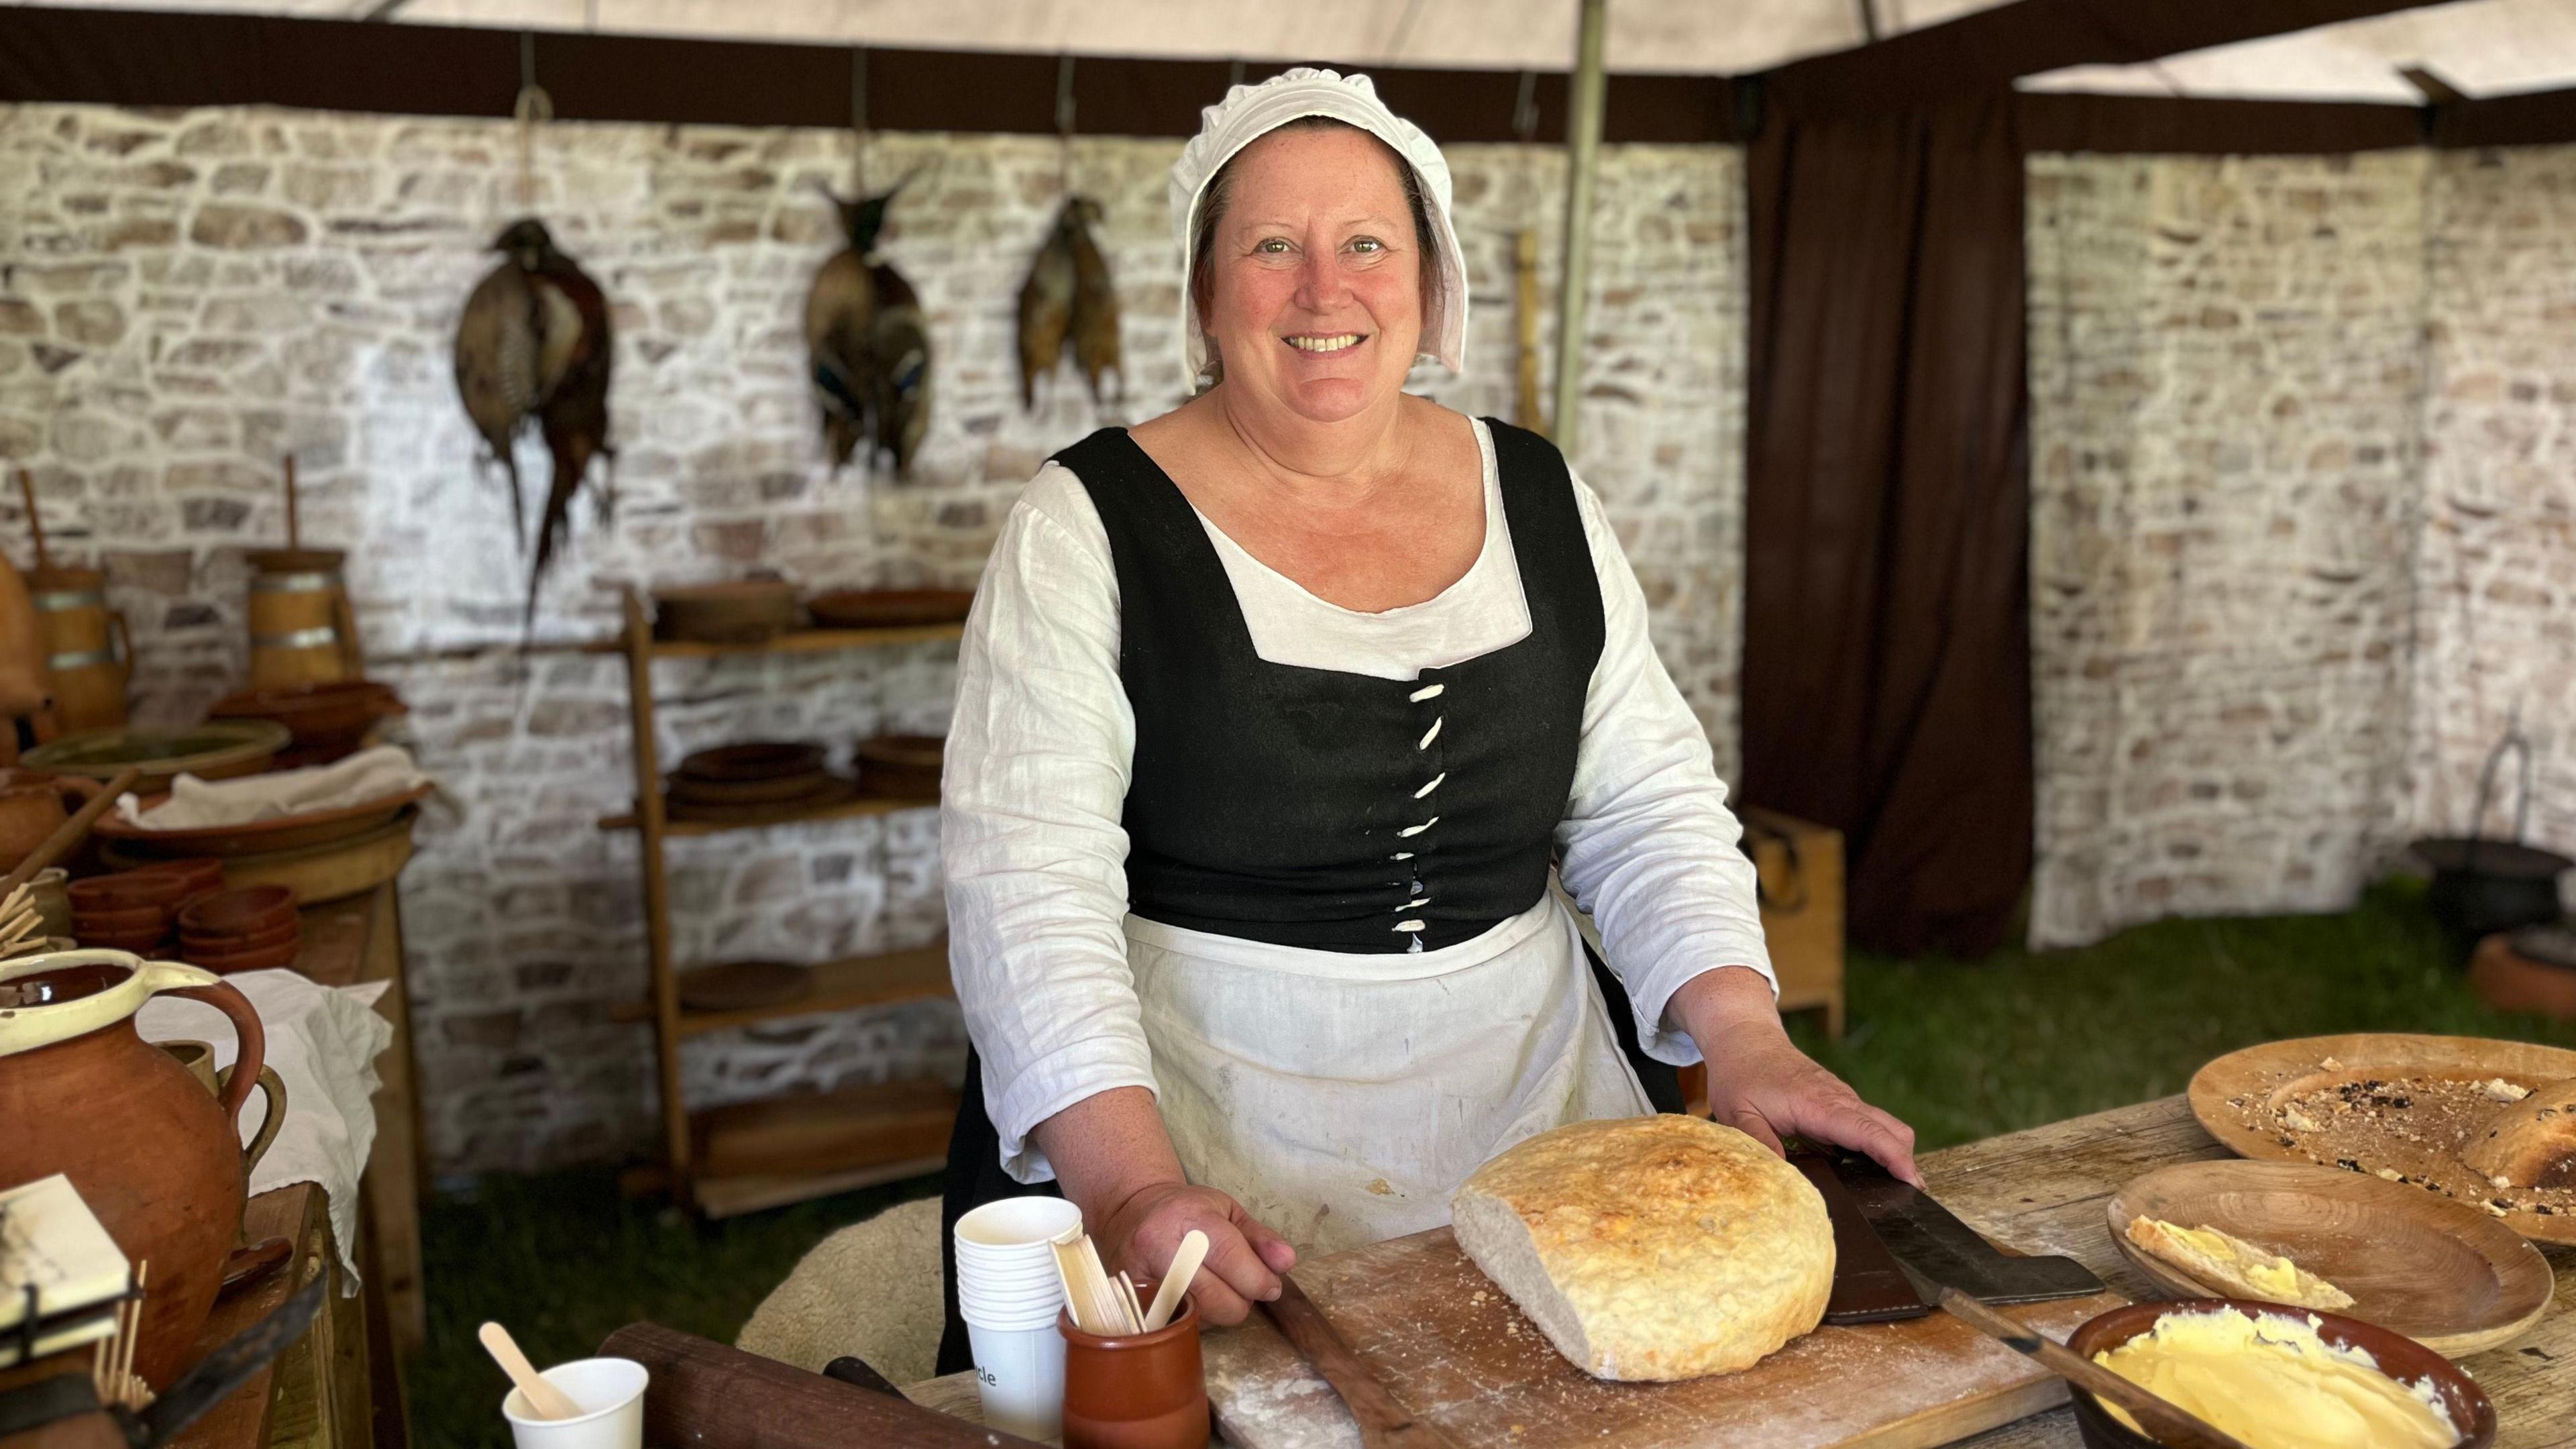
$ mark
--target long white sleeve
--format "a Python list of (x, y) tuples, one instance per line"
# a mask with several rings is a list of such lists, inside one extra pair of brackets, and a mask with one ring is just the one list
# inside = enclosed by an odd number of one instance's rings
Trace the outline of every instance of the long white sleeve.
[(1664, 1008), (1677, 988), (1700, 973), (1730, 965), (1754, 968), (1776, 983), (1759, 921), (1755, 868), (1739, 850), (1740, 826), (1729, 808), (1705, 732), (1652, 649), (1642, 592), (1594, 492), (1577, 481), (1578, 502), (1601, 588), (1606, 638), (1588, 690), (1571, 799), (1556, 833), (1562, 883), (1598, 926), (1608, 964), (1631, 996), (1645, 1052), (1661, 1061), (1684, 1066), (1700, 1060), (1695, 1042), (1664, 1022)]
[(1115, 574), (1105, 533), (1080, 484), (1060, 468), (1044, 470), (1005, 520), (965, 629), (943, 789), (941, 823), (953, 979), (968, 1029), (980, 1052), (987, 1109), (1000, 1138), (1003, 1167), (1021, 1182), (1047, 1181), (1054, 1173), (1027, 1134), (1039, 1123), (1083, 1098), (1122, 1086), (1156, 1087), (1127, 956), (1125, 860), (1129, 844), (1121, 822), (1133, 751), (1133, 715), (1119, 675), (1120, 617)]

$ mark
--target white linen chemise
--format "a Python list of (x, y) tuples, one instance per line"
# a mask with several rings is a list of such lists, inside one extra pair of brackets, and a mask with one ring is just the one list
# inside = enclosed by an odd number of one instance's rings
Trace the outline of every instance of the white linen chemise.
[[(1432, 952), (1343, 954), (1172, 928), (1127, 913), (1122, 816), (1135, 736), (1119, 669), (1119, 593), (1107, 536), (1080, 480), (1053, 463), (1038, 473), (1004, 524), (966, 630), (943, 790), (942, 837), (956, 990), (982, 1061), (985, 1097), (1008, 1173), (1026, 1183), (1053, 1177), (1030, 1129), (1079, 1100), (1121, 1086), (1151, 1089), (1190, 1180), (1225, 1190), (1304, 1252), (1331, 1251), (1443, 1224), (1455, 1185), (1496, 1151), (1567, 1121), (1651, 1111), (1614, 1039), (1572, 916), (1554, 895), (1474, 938)], [(1576, 480), (1577, 501), (1604, 603), (1605, 641), (1587, 692), (1572, 792), (1556, 834), (1565, 889), (1594, 918), (1652, 1057), (1681, 1066), (1699, 1059), (1687, 1034), (1663, 1026), (1665, 1002), (1692, 975), (1730, 965), (1771, 973), (1747, 862), (1703, 730), (1651, 649), (1642, 593), (1592, 491)], [(1371, 615), (1318, 599), (1206, 525), (1262, 659), (1401, 680), (1518, 642), (1531, 628), (1486, 425), (1474, 423), (1485, 479), (1485, 544), (1467, 574), (1430, 601)]]

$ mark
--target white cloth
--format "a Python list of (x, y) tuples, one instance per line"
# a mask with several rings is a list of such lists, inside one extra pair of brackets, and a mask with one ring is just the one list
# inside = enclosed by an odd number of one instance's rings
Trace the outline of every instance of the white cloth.
[[(287, 1093), (285, 1121), (248, 1181), (253, 1195), (299, 1182), (315, 1182), (326, 1191), (330, 1218), (352, 1294), (359, 1283), (356, 1258), (358, 1189), (377, 1131), (372, 1096), (382, 1084), (373, 1061), (392, 1041), (393, 1025), (373, 1008), (389, 981), (333, 989), (288, 969), (231, 974), (224, 979), (249, 999), (265, 1030), (265, 1063), (276, 1070)], [(207, 1004), (164, 995), (148, 1001), (135, 1017), (136, 1030), (146, 1041), (201, 1040), (211, 1043), (218, 1070), (236, 1060), (239, 1046), (229, 1019)], [(255, 1091), (240, 1117), (242, 1140), (248, 1144), (264, 1120), (265, 1098)]]
[(1392, 147), (1417, 174), (1436, 237), (1424, 239), (1435, 248), (1443, 283), (1435, 314), (1424, 317), (1418, 355), (1463, 376), (1469, 294), (1462, 252), (1451, 219), (1453, 184), (1443, 153), (1419, 127), (1395, 115), (1377, 98), (1372, 81), (1364, 75), (1343, 76), (1333, 70), (1296, 67), (1254, 85), (1233, 85), (1222, 102), (1202, 109), (1202, 130), (1189, 142), (1172, 169), (1169, 191), (1172, 221), (1182, 261), (1181, 308), (1186, 361), (1193, 383), (1209, 372), (1215, 353), (1188, 298), (1194, 296), (1192, 226), (1199, 200), (1217, 171), (1246, 145), (1282, 125), (1307, 116), (1326, 116), (1366, 130)]
[(244, 824), (264, 819), (343, 808), (406, 793), (433, 780), (401, 746), (385, 745), (363, 750), (327, 765), (209, 781), (184, 773), (173, 781), (169, 799), (149, 812), (142, 811), (137, 795), (121, 795), (116, 808), (124, 822), (146, 829), (191, 829)]
[[(1022, 1182), (1053, 1176), (1028, 1134), (1033, 1125), (1093, 1094), (1128, 1085), (1158, 1090), (1158, 1058), (1172, 1032), (1148, 1029), (1139, 983), (1171, 979), (1174, 955), (1232, 964), (1264, 954), (1320, 991), (1307, 951), (1183, 933), (1127, 919), (1122, 812), (1132, 761), (1135, 723), (1119, 676), (1120, 606), (1108, 539), (1086, 491), (1072, 473), (1053, 465), (1039, 473), (1005, 522), (966, 629), (943, 793), (942, 840), (956, 989), (982, 1060), (986, 1102), (1001, 1142), (1002, 1166)], [(1642, 594), (1593, 493), (1577, 481), (1577, 502), (1604, 602), (1605, 643), (1588, 688), (1572, 792), (1556, 834), (1565, 886), (1597, 923), (1650, 1055), (1678, 1065), (1698, 1060), (1688, 1035), (1662, 1024), (1666, 1001), (1688, 978), (1736, 964), (1770, 974), (1749, 865), (1701, 727), (1651, 649)], [(1490, 439), (1477, 424), (1488, 477), (1487, 555), (1438, 599), (1380, 616), (1336, 608), (1224, 545), (1218, 547), (1261, 655), (1400, 678), (1490, 652), (1526, 634), (1529, 616), (1517, 571), (1493, 566), (1511, 542), (1497, 500)], [(1493, 976), (1559, 981), (1568, 931), (1552, 929), (1447, 948), (1456, 964), (1495, 949)], [(1346, 1077), (1336, 1010), (1273, 1016), (1277, 1046)], [(1399, 980), (1418, 970), (1429, 953), (1350, 956), (1355, 969)], [(1585, 1037), (1554, 1017), (1522, 1022), (1530, 1050)], [(1529, 1125), (1520, 1114), (1496, 1111), (1497, 1131)], [(1513, 1084), (1535, 1057), (1502, 1063)], [(1185, 1163), (1216, 1148), (1181, 1144)], [(1468, 1013), (1496, 1010), (1471, 994)]]
[(1571, 1121), (1641, 1115), (1654, 1110), (1620, 1051), (1568, 913), (1549, 895), (1528, 911), (1472, 939), (1433, 952), (1361, 954), (1273, 946), (1128, 918), (1129, 957), (1156, 1069), (1158, 1108), (1190, 1181), (1225, 1191), (1304, 1253), (1329, 1253), (1443, 1225), (1456, 1186), (1500, 1148)]

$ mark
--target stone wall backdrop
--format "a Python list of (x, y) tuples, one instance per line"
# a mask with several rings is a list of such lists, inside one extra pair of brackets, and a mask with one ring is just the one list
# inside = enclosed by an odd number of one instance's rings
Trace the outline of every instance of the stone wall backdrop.
[(2413, 550), (2422, 481), (2427, 152), (2331, 158), (2036, 156), (2030, 162), (2029, 238), (2033, 488), (2032, 570), (2038, 846), (2030, 932), (2033, 945), (2075, 944), (2158, 915), (2341, 909), (2406, 838)]
[[(2576, 146), (2443, 153), (2431, 175), (2431, 379), (2419, 576), (2419, 637), (2411, 799), (2416, 827), (2423, 834), (2466, 834), (2486, 754), (2517, 718), (2536, 755), (2530, 834), (2561, 852), (2576, 851)], [(2511, 832), (2511, 765), (2483, 825), (2492, 835)]]
[[(650, 1148), (653, 1107), (646, 1032), (608, 1021), (608, 1005), (643, 991), (634, 845), (592, 827), (632, 794), (622, 665), (558, 647), (613, 630), (613, 583), (713, 579), (767, 566), (814, 587), (973, 583), (1008, 502), (1046, 454), (1102, 424), (1149, 416), (1180, 400), (1176, 274), (1163, 191), (1177, 142), (997, 136), (878, 135), (864, 162), (877, 182), (923, 167), (895, 209), (886, 250), (925, 298), (937, 360), (932, 437), (909, 482), (825, 472), (805, 391), (798, 311), (812, 268), (837, 246), (815, 182), (848, 183), (855, 147), (843, 132), (563, 123), (536, 137), (533, 208), (616, 303), (616, 516), (603, 524), (585, 504), (534, 621), (539, 653), (518, 651), (523, 574), (497, 473), (485, 468), (453, 392), (448, 351), (458, 310), (517, 205), (516, 137), (508, 123), (226, 109), (163, 113), (35, 104), (0, 111), (0, 465), (30, 467), (59, 554), (102, 559), (138, 643), (137, 718), (186, 722), (243, 673), (243, 551), (282, 541), (278, 457), (299, 458), (306, 542), (345, 547), (372, 668), (410, 700), (413, 743), (464, 808), (426, 826), (402, 891), (430, 1155), (439, 1170), (540, 1167)], [(1739, 156), (1721, 148), (1610, 148), (1604, 155), (1580, 470), (1606, 498), (1652, 603), (1657, 644), (1732, 766), (1739, 613), (1742, 277)], [(808, 958), (921, 944), (942, 929), (933, 812), (677, 843), (673, 883), (682, 960), (754, 953)], [(658, 744), (669, 754), (752, 734), (851, 738), (945, 727), (954, 650), (935, 646), (786, 660), (663, 664)], [(1126, 401), (1095, 409), (1067, 372), (1024, 414), (1010, 348), (1015, 292), (1067, 181), (1101, 198), (1125, 311)], [(1477, 320), (1469, 380), (1419, 379), (1454, 406), (1509, 416), (1513, 355), (1509, 227), (1538, 223), (1552, 318), (1562, 158), (1549, 148), (1460, 147), (1453, 154)], [(693, 1101), (931, 1070), (954, 1072), (963, 1046), (953, 1010), (941, 1004), (792, 1022), (690, 1047)], [(25, 559), (14, 503), (0, 527)], [(521, 468), (542, 480), (543, 453), (530, 441)]]

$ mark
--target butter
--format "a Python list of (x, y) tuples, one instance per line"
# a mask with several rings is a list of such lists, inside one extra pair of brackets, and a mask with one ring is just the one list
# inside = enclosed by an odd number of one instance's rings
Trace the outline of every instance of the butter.
[[(2154, 1329), (2093, 1359), (2256, 1449), (2452, 1449), (2462, 1438), (2430, 1381), (2406, 1386), (2387, 1376), (2367, 1351), (2330, 1345), (2317, 1334), (2316, 1319), (2266, 1313), (2255, 1319), (2232, 1307), (2206, 1312), (2176, 1312), (2159, 1319)], [(2104, 1406), (2132, 1430), (2137, 1425), (2118, 1408)]]
[(2293, 1260), (2207, 1225), (2189, 1229), (2163, 1220), (2139, 1216), (2128, 1223), (2127, 1236), (2135, 1244), (2227, 1296), (2250, 1297), (2302, 1307), (2336, 1310), (2352, 1306), (2353, 1298), (2333, 1284), (2299, 1267)]

